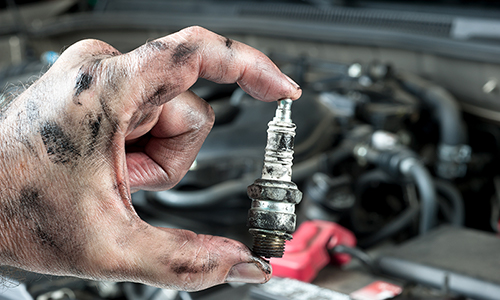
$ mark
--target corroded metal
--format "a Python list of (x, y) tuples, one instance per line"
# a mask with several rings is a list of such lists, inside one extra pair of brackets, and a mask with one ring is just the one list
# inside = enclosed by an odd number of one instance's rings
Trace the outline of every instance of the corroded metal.
[(268, 258), (275, 257), (282, 257), (284, 253), (285, 240), (291, 240), (292, 235), (285, 232), (284, 231), (270, 230), (255, 229), (251, 228), (250, 232), (254, 238), (252, 251), (258, 255)]
[(283, 257), (285, 241), (292, 238), (291, 234), (295, 229), (296, 220), (295, 205), (301, 201), (302, 194), (291, 180), (294, 141), (296, 125), (291, 121), (291, 109), (292, 101), (288, 99), (279, 101), (275, 116), (268, 124), (268, 135), (261, 180), (257, 179), (247, 190), (248, 195), (252, 200), (252, 206), (248, 214), (248, 221), (249, 231), (254, 239), (252, 250), (258, 255), (268, 258), (275, 257)]

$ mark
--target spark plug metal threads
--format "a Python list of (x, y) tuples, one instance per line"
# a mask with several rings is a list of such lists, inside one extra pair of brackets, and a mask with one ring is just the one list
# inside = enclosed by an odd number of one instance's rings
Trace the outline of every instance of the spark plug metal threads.
[(256, 254), (267, 258), (283, 256), (285, 241), (292, 238), (291, 234), (295, 229), (296, 218), (295, 211), (295, 205), (301, 201), (302, 195), (295, 184), (291, 181), (294, 139), (296, 126), (291, 121), (291, 110), (292, 100), (287, 99), (279, 101), (275, 116), (268, 124), (268, 134), (261, 180), (257, 179), (247, 190), (248, 196), (253, 200), (248, 215), (248, 221), (249, 231), (252, 235), (254, 240), (252, 249)]

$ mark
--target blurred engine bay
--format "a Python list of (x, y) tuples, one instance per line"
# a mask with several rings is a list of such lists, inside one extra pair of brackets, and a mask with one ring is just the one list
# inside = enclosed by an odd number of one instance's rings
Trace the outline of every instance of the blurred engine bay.
[[(226, 1), (214, 1), (202, 6), (211, 13), (190, 13), (196, 1), (145, 1), (141, 6), (134, 1), (98, 1), (94, 6), (85, 1), (62, 1), (41, 5), (53, 14), (45, 19), (34, 17), (18, 6), (0, 11), (1, 16), (19, 15), (9, 32), (4, 22), (0, 45), (10, 55), (0, 62), (0, 84), (5, 98), (48, 68), (62, 48), (84, 37), (99, 38), (126, 52), (152, 39), (194, 23), (254, 46), (264, 52), (287, 74), (302, 86), (303, 96), (293, 105), (292, 118), (297, 126), (293, 178), (305, 196), (297, 209), (298, 224), (308, 220), (324, 220), (340, 224), (355, 234), (358, 247), (369, 253), (377, 263), (376, 270), (371, 269), (371, 261), (364, 266), (355, 260), (342, 268), (331, 266), (320, 272), (313, 284), (347, 295), (376, 279), (388, 280), (404, 287), (403, 294), (395, 299), (491, 299), (488, 293), (474, 292), (486, 287), (498, 292), (500, 284), (499, 275), (486, 276), (499, 270), (500, 255), (490, 248), (491, 257), (476, 257), (475, 249), (497, 244), (495, 234), (499, 231), (500, 197), (499, 155), (500, 149), (500, 106), (497, 81), (500, 76), (499, 56), (492, 62), (493, 53), (500, 54), (494, 41), (480, 45), (481, 49), (467, 56), (467, 47), (437, 32), (426, 41), (418, 28), (398, 33), (396, 18), (378, 14), (380, 19), (392, 20), (395, 24), (377, 22), (383, 33), (392, 32), (395, 36), (350, 43), (356, 36), (371, 33), (350, 31), (352, 24), (344, 21), (345, 33), (334, 35), (333, 40), (322, 39), (319, 33), (306, 40), (304, 31), (295, 35), (276, 29), (266, 34), (265, 25), (255, 25), (254, 30), (220, 25), (212, 20), (220, 11), (237, 11), (244, 17), (242, 22), (288, 22), (287, 16), (276, 14), (280, 5), (289, 8), (290, 16), (299, 17), (300, 8), (319, 14), (337, 10), (356, 16), (356, 5), (341, 5), (337, 8), (328, 1), (318, 1), (270, 4), (260, 3), (262, 10), (252, 14), (249, 1), (243, 1), (238, 11)], [(174, 189), (160, 192), (137, 192), (132, 197), (138, 214), (152, 225), (190, 229), (199, 233), (227, 236), (251, 244), (246, 225), (250, 203), (245, 190), (260, 175), (266, 139), (267, 124), (274, 115), (275, 103), (263, 103), (251, 98), (236, 85), (219, 85), (200, 79), (191, 89), (211, 104), (216, 114), (215, 125), (188, 173)], [(250, 286), (227, 285), (196, 293), (161, 290), (136, 284), (91, 282), (70, 278), (40, 277), (34, 274), (25, 274), (28, 291), (38, 299), (290, 299), (273, 297)], [(418, 249), (418, 238), (428, 238), (428, 232), (462, 230), (470, 230), (456, 236), (486, 236), (470, 245), (470, 260), (483, 259), (482, 273), (473, 268), (453, 269), (458, 258), (453, 258), (454, 250), (441, 250), (449, 255), (450, 262), (437, 267), (420, 256), (413, 260), (406, 248)], [(475, 281), (470, 289), (462, 290), (437, 275), (435, 280), (420, 280), (410, 265), (414, 262)], [(148, 11), (171, 7), (172, 20), (159, 22), (153, 17), (145, 22)], [(427, 26), (437, 19), (443, 22), (452, 14), (434, 14), (420, 10), (414, 18), (426, 17)], [(366, 15), (372, 11), (392, 13), (396, 10), (368, 6), (364, 1), (354, 1)], [(423, 248), (423, 253), (429, 254), (429, 261), (436, 259), (438, 250)], [(134, 22), (125, 22), (126, 15), (138, 8)], [(388, 263), (394, 256), (406, 263), (399, 265)], [(441, 43), (442, 48), (425, 47), (429, 42)], [(400, 47), (396, 44), (398, 34), (405, 38)], [(409, 269), (408, 273), (391, 271), (391, 268)], [(403, 255), (391, 256), (398, 248)], [(453, 51), (461, 45), (465, 53)], [(103, 22), (107, 18), (115, 18), (114, 22)], [(98, 25), (88, 25), (94, 19)]]

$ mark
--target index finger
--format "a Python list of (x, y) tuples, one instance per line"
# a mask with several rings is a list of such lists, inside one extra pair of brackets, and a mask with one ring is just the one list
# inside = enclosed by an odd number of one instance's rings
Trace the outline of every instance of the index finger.
[(152, 41), (125, 55), (115, 57), (118, 61), (134, 68), (130, 74), (129, 80), (134, 83), (143, 83), (144, 89), (143, 101), (157, 105), (161, 105), (189, 88), (200, 77), (219, 83), (238, 83), (242, 89), (254, 98), (264, 101), (274, 101), (287, 98), (294, 100), (299, 98), (301, 94), (300, 87), (280, 71), (278, 67), (266, 56), (258, 50), (236, 41), (224, 37), (200, 27), (194, 26), (162, 38)]

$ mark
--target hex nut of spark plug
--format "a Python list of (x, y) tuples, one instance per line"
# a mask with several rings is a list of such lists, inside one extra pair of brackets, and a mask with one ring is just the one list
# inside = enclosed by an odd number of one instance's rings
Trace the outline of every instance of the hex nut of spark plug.
[(279, 182), (260, 179), (257, 179), (254, 183), (247, 188), (247, 193), (249, 198), (263, 200), (280, 201), (294, 204), (298, 204), (302, 198), (302, 192), (298, 190), (296, 184), (292, 182), (288, 182), (284, 181)]
[[(252, 228), (283, 231), (287, 233), (292, 233), (295, 229), (296, 218), (295, 211), (295, 203), (297, 203), (301, 200), (302, 194), (301, 192), (297, 190), (296, 186), (292, 183), (295, 189), (292, 187), (288, 189), (272, 187), (262, 187), (260, 181), (258, 185), (262, 188), (259, 197), (251, 197), (256, 195), (249, 192), (249, 196), (253, 199), (251, 208), (248, 214), (248, 226)], [(275, 193), (267, 191), (270, 189), (274, 190), (281, 189), (282, 192)], [(270, 194), (273, 196), (279, 195), (281, 197), (265, 197)], [(286, 198), (286, 195), (294, 195), (295, 197)], [(280, 201), (275, 201), (276, 198), (281, 198)], [(252, 186), (250, 186), (249, 191), (253, 190)]]

